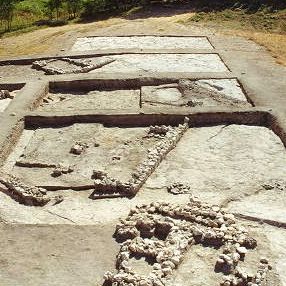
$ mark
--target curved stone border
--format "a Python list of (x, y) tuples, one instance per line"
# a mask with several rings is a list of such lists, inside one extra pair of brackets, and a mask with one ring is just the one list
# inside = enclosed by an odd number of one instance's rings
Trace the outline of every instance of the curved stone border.
[[(120, 251), (117, 257), (117, 273), (106, 272), (105, 277), (105, 285), (128, 286), (164, 286), (182, 261), (186, 253), (193, 244), (200, 244), (222, 250), (222, 254), (219, 255), (215, 266), (215, 270), (224, 274), (224, 278), (220, 285), (227, 286), (255, 286), (262, 285), (262, 281), (266, 278), (267, 271), (271, 269), (266, 258), (261, 259), (256, 275), (249, 274), (239, 268), (239, 262), (244, 259), (248, 249), (255, 249), (257, 245), (256, 240), (250, 236), (244, 227), (238, 225), (235, 220), (234, 215), (226, 212), (218, 206), (212, 206), (198, 201), (192, 200), (189, 204), (183, 205), (156, 202), (149, 205), (143, 205), (131, 210), (129, 216), (118, 224), (116, 228), (115, 236), (118, 241), (122, 242)], [(149, 275), (145, 276), (135, 273), (131, 266), (130, 259), (135, 256), (148, 258), (155, 262), (152, 266), (152, 270)]]

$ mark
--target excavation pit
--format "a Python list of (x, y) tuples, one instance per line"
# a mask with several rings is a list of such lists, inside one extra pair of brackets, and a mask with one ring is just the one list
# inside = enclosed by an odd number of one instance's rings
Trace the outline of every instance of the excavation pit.
[(251, 107), (252, 105), (248, 101), (239, 83), (234, 79), (213, 79), (197, 80), (193, 81), (185, 79), (180, 79), (178, 83), (155, 86), (145, 86), (141, 88), (141, 99), (143, 107), (154, 108), (159, 108), (170, 107), (174, 109), (186, 108), (190, 108), (198, 106), (203, 106), (210, 107), (214, 106)]
[[(216, 204), (226, 203), (233, 209), (246, 215), (252, 214), (268, 220), (276, 220), (284, 224), (284, 211), (278, 196), (276, 200), (275, 192), (279, 193), (285, 184), (283, 177), (285, 170), (284, 162), (286, 158), (285, 149), (279, 137), (266, 127), (237, 124), (211, 126), (209, 127), (192, 127), (183, 132), (177, 142), (163, 156), (145, 178), (146, 182), (139, 185), (139, 189), (134, 193), (157, 189), (166, 189), (175, 182), (180, 182), (186, 185), (190, 191), (184, 194), (187, 195), (191, 193)], [(149, 155), (150, 150), (160, 142), (164, 142), (166, 134), (171, 130), (175, 130), (182, 119), (173, 117), (163, 128), (163, 120), (159, 121), (157, 127), (153, 116), (143, 116), (137, 118), (130, 116), (118, 116), (117, 120), (108, 121), (109, 116), (104, 119), (105, 123), (70, 123), (63, 126), (46, 126), (41, 123), (37, 128), (24, 130), (18, 144), (7, 160), (4, 169), (15, 175), (29, 185), (43, 187), (50, 191), (63, 190), (96, 190), (103, 195), (129, 196), (125, 183), (130, 182), (138, 167)], [(241, 203), (237, 203), (234, 194), (239, 194), (241, 201), (245, 195), (247, 204), (251, 206), (251, 197), (256, 200), (256, 205), (261, 203), (261, 210), (267, 210), (265, 203), (269, 201), (270, 196), (276, 211), (271, 213), (254, 210), (246, 212)], [(253, 113), (252, 124), (259, 124), (259, 117)], [(272, 165), (271, 171), (265, 167), (270, 161)], [(99, 122), (104, 118), (100, 117), (95, 121)], [(116, 186), (113, 190), (111, 186), (114, 182)], [(190, 122), (195, 122), (193, 115)], [(31, 125), (31, 118), (26, 122)], [(203, 124), (196, 119), (199, 126)], [(267, 190), (268, 185), (274, 186)], [(213, 193), (213, 187), (218, 191)], [(247, 116), (240, 114), (243, 119)], [(189, 145), (194, 146), (190, 151)], [(237, 116), (236, 121), (241, 121)], [(188, 172), (193, 172), (191, 177)], [(280, 187), (276, 188), (276, 182)]]
[(120, 37), (116, 37), (88, 37), (78, 38), (72, 48), (72, 51), (84, 51), (97, 50), (95, 51), (103, 50), (122, 49), (126, 50), (133, 49), (139, 49), (144, 50), (153, 49), (151, 50), (160, 49), (158, 50), (167, 49), (214, 49), (206, 37), (192, 37), (160, 36), (124, 36)]
[[(63, 112), (68, 110), (76, 112), (78, 110), (116, 110), (120, 111), (129, 110), (137, 111), (140, 109), (145, 109), (157, 111), (167, 109), (181, 111), (186, 111), (191, 110), (195, 107), (242, 107), (246, 108), (252, 106), (237, 79), (207, 79), (197, 80), (181, 79), (165, 80), (163, 85), (158, 80), (149, 78), (148, 81), (140, 79), (138, 81), (126, 80), (119, 80), (115, 82), (107, 80), (102, 83), (90, 80), (88, 81), (53, 82), (49, 90), (43, 98), (38, 109), (44, 111), (56, 111)], [(110, 85), (109, 89), (105, 88)]]
[(131, 54), (113, 55), (107, 57), (116, 60), (111, 63), (106, 65), (98, 70), (91, 71), (91, 73), (96, 73), (97, 71), (104, 72), (123, 72), (127, 73), (138, 72), (163, 72), (181, 73), (202, 72), (227, 72), (228, 69), (218, 55), (209, 53), (211, 54)]
[[(137, 127), (129, 128), (106, 127), (101, 124), (74, 124), (70, 126), (58, 128), (41, 128), (34, 130), (24, 130), (20, 143), (23, 153), (16, 160), (11, 173), (22, 179), (29, 184), (44, 187), (48, 189), (66, 189), (71, 188), (76, 190), (94, 188), (94, 179), (98, 179), (94, 174), (95, 170), (97, 172), (107, 173), (108, 177), (125, 182), (131, 179), (131, 175), (139, 164), (144, 160), (147, 155), (147, 150), (160, 141), (161, 137), (156, 137), (148, 136), (148, 128)], [(56, 168), (68, 169), (58, 176), (55, 171)], [(19, 153), (16, 148), (15, 153)]]
[(120, 110), (131, 109), (135, 110), (139, 109), (140, 103), (140, 90), (130, 90), (125, 89), (121, 90), (94, 90), (85, 92), (79, 91), (65, 91), (57, 93), (48, 93), (41, 104), (38, 110), (51, 111), (60, 111), (71, 110), (75, 111), (80, 109), (81, 110), (89, 109), (100, 110)]

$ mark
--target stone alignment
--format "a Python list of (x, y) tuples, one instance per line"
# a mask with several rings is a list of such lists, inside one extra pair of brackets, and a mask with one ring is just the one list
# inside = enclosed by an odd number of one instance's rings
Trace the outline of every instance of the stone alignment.
[[(195, 244), (201, 244), (205, 247), (213, 247), (223, 252), (219, 255), (215, 267), (216, 271), (222, 272), (224, 275), (223, 280), (220, 285), (227, 286), (256, 286), (261, 285), (271, 267), (265, 258), (261, 259), (257, 272), (254, 276), (245, 272), (239, 268), (239, 263), (243, 260), (249, 249), (255, 249), (257, 245), (257, 241), (249, 235), (246, 229), (237, 224), (234, 216), (217, 206), (212, 206), (193, 199), (191, 202), (185, 205), (180, 205), (165, 203), (154, 202), (149, 205), (138, 206), (130, 211), (129, 216), (117, 225), (115, 235), (116, 239), (121, 242), (121, 247), (118, 255), (116, 264), (118, 273), (107, 272), (105, 275), (105, 285), (120, 286), (160, 286), (167, 285), (169, 280), (173, 273), (180, 264), (184, 258), (185, 253)], [(152, 262), (152, 272), (143, 276), (138, 274), (132, 269), (131, 257), (144, 257)]]
[[(66, 74), (81, 73), (87, 73), (95, 69), (97, 69), (102, 67), (116, 60), (110, 58), (102, 59), (100, 58), (92, 61), (90, 60), (73, 59), (67, 58), (61, 58), (59, 59), (54, 59), (38, 61), (33, 62), (32, 67), (33, 68), (35, 69), (44, 71), (46, 75)], [(61, 62), (63, 63), (67, 63), (66, 67), (61, 67)]]
[(127, 183), (123, 183), (118, 180), (109, 177), (107, 174), (100, 171), (94, 171), (93, 176), (96, 180), (95, 181), (95, 191), (94, 196), (98, 192), (105, 194), (108, 193), (108, 194), (117, 193), (128, 196), (133, 196), (137, 193), (148, 178), (151, 175), (161, 162), (172, 149), (176, 147), (176, 145), (184, 134), (189, 128), (189, 118), (186, 117), (184, 120), (184, 124), (174, 128), (169, 126), (151, 126), (149, 132), (148, 136), (158, 136), (163, 139), (157, 143), (154, 147), (149, 149), (148, 152), (147, 157), (144, 161), (140, 163), (135, 172), (131, 174), (132, 178)]
[[(18, 178), (12, 175), (4, 174), (5, 173), (0, 173), (0, 183), (6, 187), (2, 190), (5, 192), (17, 201), (23, 204), (31, 206), (42, 206), (46, 204), (50, 201), (50, 198), (45, 194), (47, 193), (45, 189), (32, 186), (29, 186), (24, 183)], [(0, 188), (1, 190), (1, 185)]]

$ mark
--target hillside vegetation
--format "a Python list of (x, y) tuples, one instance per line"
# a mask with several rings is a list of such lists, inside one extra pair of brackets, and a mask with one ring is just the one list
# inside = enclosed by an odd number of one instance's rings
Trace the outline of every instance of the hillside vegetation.
[(272, 30), (275, 29), (275, 32), (285, 32), (285, 17), (286, 1), (276, 0), (217, 0), (213, 1), (205, 0), (176, 1), (168, 0), (161, 1), (139, 0), (0, 0), (0, 33), (28, 28), (32, 29), (42, 25), (47, 25), (51, 26), (67, 24), (68, 21), (81, 20), (92, 20), (105, 18), (109, 16), (119, 15), (135, 7), (135, 10), (153, 6), (163, 5), (174, 6), (188, 6), (191, 11), (199, 13), (190, 21), (220, 21), (218, 22), (228, 21), (241, 22), (242, 26), (250, 24), (255, 28)]

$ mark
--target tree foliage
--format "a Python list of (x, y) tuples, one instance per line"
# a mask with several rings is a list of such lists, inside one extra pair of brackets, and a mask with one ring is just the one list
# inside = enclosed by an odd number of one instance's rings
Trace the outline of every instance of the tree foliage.
[(19, 0), (0, 0), (0, 16), (1, 24), (3, 24), (4, 23), (6, 30), (10, 31), (13, 18), (15, 7), (15, 6), (18, 1)]
[(48, 0), (47, 4), (46, 2), (46, 8), (47, 6), (48, 13), (51, 19), (53, 18), (54, 12), (56, 15), (56, 19), (58, 20), (60, 16), (60, 9), (62, 8), (63, 4), (64, 1), (62, 0)]
[(82, 7), (83, 3), (83, 1), (81, 0), (67, 0), (66, 3), (67, 4), (67, 8), (70, 20), (71, 19), (75, 19), (78, 15)]

